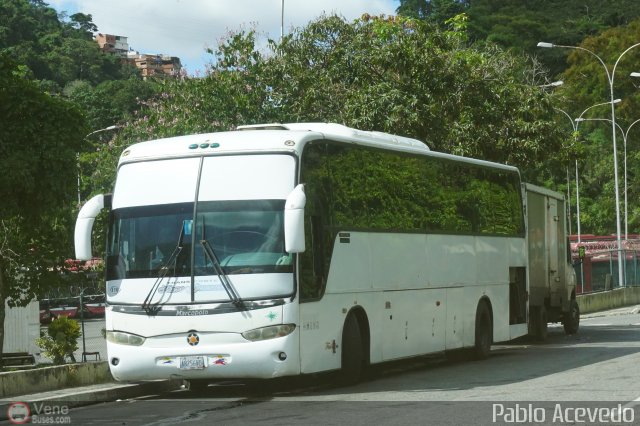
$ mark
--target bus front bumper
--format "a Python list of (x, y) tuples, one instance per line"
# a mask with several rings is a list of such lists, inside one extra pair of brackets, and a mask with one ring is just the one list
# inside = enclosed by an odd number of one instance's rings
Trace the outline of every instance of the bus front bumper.
[(130, 346), (107, 342), (108, 361), (112, 376), (117, 380), (122, 381), (169, 379), (266, 379), (300, 374), (298, 329), (291, 335), (266, 340), (251, 342), (236, 334), (226, 334), (225, 338), (226, 342), (214, 342), (200, 341), (197, 345), (189, 346), (184, 338), (177, 342), (168, 342), (163, 339), (148, 339), (142, 346)]

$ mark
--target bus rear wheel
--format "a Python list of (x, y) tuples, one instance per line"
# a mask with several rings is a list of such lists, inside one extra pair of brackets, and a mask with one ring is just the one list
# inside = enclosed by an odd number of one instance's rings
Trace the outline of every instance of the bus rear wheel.
[(486, 302), (481, 302), (478, 306), (476, 315), (475, 332), (475, 344), (473, 352), (475, 359), (485, 359), (489, 356), (493, 338), (492, 329), (493, 331), (491, 316), (489, 309), (487, 306)]
[(362, 334), (357, 320), (355, 315), (349, 315), (345, 322), (342, 336), (341, 369), (340, 379), (341, 383), (347, 385), (356, 383), (361, 380), (364, 370), (364, 355)]

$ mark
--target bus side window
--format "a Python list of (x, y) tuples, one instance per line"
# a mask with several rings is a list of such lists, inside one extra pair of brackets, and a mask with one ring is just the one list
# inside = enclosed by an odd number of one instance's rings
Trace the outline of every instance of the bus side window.
[(313, 260), (314, 264), (313, 266), (315, 282), (315, 286), (317, 290), (316, 296), (320, 296), (324, 285), (325, 275), (325, 263), (324, 237), (322, 219), (320, 216), (310, 216), (311, 228), (311, 234), (313, 249)]
[(307, 216), (305, 222), (305, 238), (307, 242), (307, 250), (300, 254), (300, 287), (301, 301), (305, 301), (316, 300), (321, 297), (325, 279), (325, 263), (323, 246), (324, 238), (322, 230), (322, 220), (320, 216)]

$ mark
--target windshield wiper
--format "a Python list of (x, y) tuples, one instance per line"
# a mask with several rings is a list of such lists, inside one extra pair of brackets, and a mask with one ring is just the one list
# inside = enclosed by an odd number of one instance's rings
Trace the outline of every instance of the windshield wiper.
[(213, 250), (208, 240), (202, 239), (200, 242), (208, 259), (212, 262), (214, 269), (226, 292), (230, 300), (236, 305), (243, 305), (244, 303), (233, 286), (231, 282), (226, 274), (223, 269), (217, 256)]
[(211, 262), (216, 273), (229, 298), (235, 306), (243, 306), (244, 303), (225, 272), (214, 250), (206, 237), (205, 232), (206, 228), (203, 217), (202, 235), (200, 243), (206, 256)]
[(160, 287), (161, 283), (167, 275), (170, 269), (170, 266), (173, 265), (173, 275), (176, 275), (177, 258), (183, 248), (182, 244), (184, 235), (184, 221), (180, 231), (180, 232), (177, 244), (173, 251), (166, 261), (161, 264), (159, 268), (159, 274), (147, 295), (141, 306), (148, 314), (152, 315), (157, 313), (163, 303), (163, 299), (169, 289), (166, 287), (158, 301), (152, 304), (152, 301)]

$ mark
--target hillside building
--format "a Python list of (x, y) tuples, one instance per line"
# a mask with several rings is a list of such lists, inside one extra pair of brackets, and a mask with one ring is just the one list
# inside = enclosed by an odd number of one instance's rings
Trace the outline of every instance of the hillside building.
[(177, 77), (181, 76), (182, 65), (179, 57), (161, 54), (142, 54), (132, 49), (128, 44), (127, 37), (115, 35), (98, 33), (94, 38), (103, 52), (116, 55), (122, 58), (122, 60), (133, 65), (140, 70), (141, 74), (144, 79), (151, 77)]

